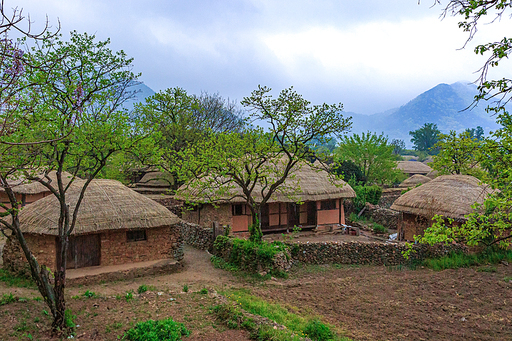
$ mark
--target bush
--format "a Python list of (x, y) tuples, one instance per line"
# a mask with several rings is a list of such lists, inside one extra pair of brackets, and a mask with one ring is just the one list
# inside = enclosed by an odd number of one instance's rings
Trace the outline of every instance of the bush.
[(362, 210), (367, 202), (374, 205), (377, 205), (379, 201), (382, 194), (382, 187), (375, 185), (368, 186), (356, 185), (352, 187), (356, 193), (356, 198), (354, 198), (353, 202), (356, 209), (358, 211)]
[(140, 285), (137, 291), (139, 293), (137, 294), (141, 294), (144, 293), (148, 291), (148, 287), (145, 285)]
[(174, 341), (181, 340), (181, 336), (188, 336), (190, 332), (182, 323), (178, 323), (169, 318), (167, 319), (158, 321), (150, 320), (138, 323), (124, 334), (123, 339), (134, 341)]
[(183, 287), (183, 292), (188, 292), (189, 288), (187, 284), (186, 283)]
[(304, 333), (310, 338), (314, 340), (334, 340), (334, 335), (330, 328), (326, 325), (320, 321), (316, 319), (317, 320), (312, 320), (308, 322), (305, 329), (304, 328)]
[(388, 229), (382, 225), (381, 224), (373, 223), (373, 231), (376, 233), (380, 234), (387, 233), (388, 231)]

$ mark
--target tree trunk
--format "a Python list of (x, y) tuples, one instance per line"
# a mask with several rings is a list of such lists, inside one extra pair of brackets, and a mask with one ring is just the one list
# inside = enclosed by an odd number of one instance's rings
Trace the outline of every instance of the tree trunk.
[(66, 327), (65, 322), (65, 316), (66, 304), (64, 294), (66, 274), (66, 260), (67, 248), (68, 244), (67, 241), (67, 237), (62, 238), (61, 236), (58, 236), (56, 246), (57, 250), (56, 257), (56, 261), (55, 282), (54, 287), (55, 297), (56, 313), (53, 315), (54, 319), (52, 323), (52, 328), (55, 330), (62, 330)]

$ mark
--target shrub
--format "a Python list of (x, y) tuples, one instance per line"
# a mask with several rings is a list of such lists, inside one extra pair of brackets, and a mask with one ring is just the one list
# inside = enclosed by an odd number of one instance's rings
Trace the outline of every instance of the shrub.
[(183, 287), (183, 292), (188, 292), (189, 288), (187, 284), (186, 283)]
[(388, 231), (388, 229), (382, 225), (381, 224), (373, 223), (373, 231), (376, 233), (380, 234), (387, 233)]
[(127, 292), (126, 292), (125, 296), (125, 300), (128, 301), (132, 299), (133, 299), (133, 291), (131, 290)]
[(137, 290), (138, 294), (140, 294), (144, 293), (148, 291), (148, 287), (145, 285), (140, 285), (138, 289)]
[(76, 320), (76, 315), (73, 315), (69, 309), (67, 309), (65, 310), (64, 319), (64, 323), (65, 327), (72, 329), (75, 328), (76, 324), (74, 322), (75, 318)]
[(123, 338), (132, 341), (174, 341), (181, 340), (181, 336), (188, 336), (190, 332), (182, 323), (178, 323), (169, 318), (167, 319), (158, 321), (150, 320), (138, 323), (124, 334)]
[(99, 296), (96, 293), (88, 290), (87, 289), (83, 295), (84, 297), (89, 298), (93, 298)]
[(356, 209), (358, 211), (362, 210), (367, 202), (374, 205), (377, 205), (379, 201), (382, 194), (382, 188), (376, 185), (366, 186), (360, 185), (356, 185), (352, 187), (356, 193), (356, 198), (353, 199), (353, 202)]
[(334, 340), (334, 335), (330, 328), (319, 320), (315, 319), (308, 322), (304, 330), (304, 333), (310, 338), (314, 340)]
[(204, 288), (200, 290), (200, 294), (208, 294), (208, 290), (205, 288)]
[(11, 293), (9, 294), (3, 294), (1, 299), (0, 300), (0, 306), (3, 305), (10, 304), (8, 303), (13, 303), (17, 301), (17, 298)]

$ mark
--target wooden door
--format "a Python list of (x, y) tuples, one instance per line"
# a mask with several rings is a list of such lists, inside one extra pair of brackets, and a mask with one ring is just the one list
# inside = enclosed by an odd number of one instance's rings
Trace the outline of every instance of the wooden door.
[(71, 237), (69, 243), (67, 257), (67, 268), (79, 268), (100, 265), (101, 247), (100, 234), (93, 234), (91, 235), (87, 235)]
[(307, 225), (310, 226), (316, 226), (317, 224), (317, 203), (314, 201), (311, 201), (307, 202)]
[[(260, 216), (261, 225), (262, 229), (268, 229), (269, 227), (270, 220), (269, 219), (269, 208), (268, 204), (266, 204), (261, 206), (261, 218)], [(252, 224), (252, 220), (250, 223)]]
[(292, 228), (300, 225), (300, 206), (295, 203), (288, 203), (287, 211), (288, 221), (287, 226), (288, 228)]

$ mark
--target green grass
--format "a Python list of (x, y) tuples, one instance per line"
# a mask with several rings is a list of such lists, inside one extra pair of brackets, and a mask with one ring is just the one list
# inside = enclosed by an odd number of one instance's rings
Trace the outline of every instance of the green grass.
[[(497, 264), (503, 261), (512, 262), (512, 250), (492, 250), (474, 254), (452, 253), (443, 257), (435, 259), (427, 259), (422, 263), (427, 267), (437, 271), (448, 269), (452, 269), (493, 264)], [(491, 266), (485, 270), (481, 267), (480, 271), (489, 272), (493, 272)]]
[(288, 278), (288, 273), (281, 271), (274, 271), (272, 270), (267, 273), (268, 274), (262, 275), (258, 273), (249, 272), (242, 270), (237, 266), (233, 264), (227, 262), (223, 259), (217, 256), (213, 256), (209, 259), (211, 260), (213, 267), (232, 272), (235, 276), (243, 278), (248, 281), (259, 282), (269, 280), (273, 276), (279, 278)]
[[(349, 339), (338, 336), (332, 331), (332, 326), (325, 324), (315, 317), (304, 317), (290, 311), (286, 308), (276, 303), (270, 303), (262, 299), (252, 295), (246, 290), (242, 290), (227, 291), (226, 296), (237, 304), (241, 308), (250, 313), (268, 318), (286, 327), (292, 333), (299, 336), (307, 336), (314, 340), (324, 341), (325, 340), (349, 340)], [(273, 340), (272, 338), (262, 339), (263, 340)]]
[(8, 271), (4, 269), (0, 268), (0, 281), (11, 287), (37, 288), (36, 287), (36, 286), (32, 279), (30, 278), (23, 277), (14, 275)]

